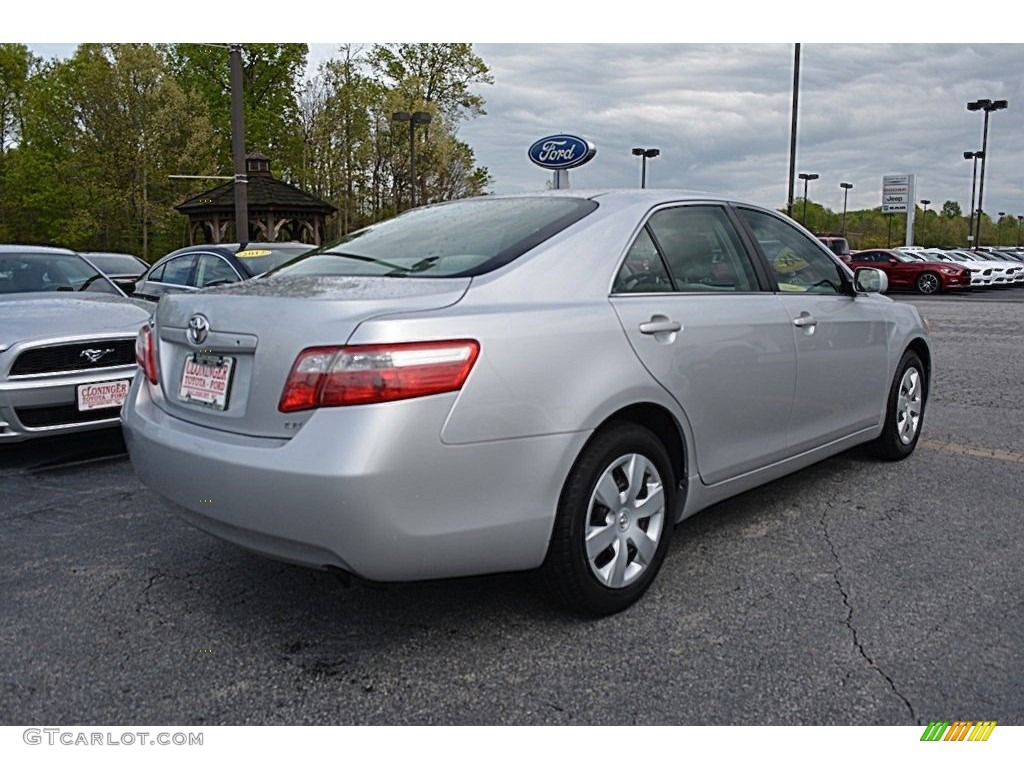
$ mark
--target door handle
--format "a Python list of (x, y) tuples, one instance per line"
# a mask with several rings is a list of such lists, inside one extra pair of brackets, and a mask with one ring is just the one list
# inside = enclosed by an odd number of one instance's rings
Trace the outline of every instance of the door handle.
[(814, 328), (818, 321), (809, 313), (803, 310), (799, 316), (793, 319), (794, 326), (802, 328)]
[(655, 315), (650, 320), (639, 325), (639, 330), (642, 334), (651, 335), (662, 333), (673, 333), (682, 330), (682, 324), (660, 315)]

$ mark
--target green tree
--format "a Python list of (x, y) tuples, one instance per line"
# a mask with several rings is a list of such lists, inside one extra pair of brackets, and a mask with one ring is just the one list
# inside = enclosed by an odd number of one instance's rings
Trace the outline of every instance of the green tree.
[(421, 104), (433, 104), (436, 111), (447, 120), (457, 123), (467, 118), (486, 114), (484, 108), (485, 100), (471, 90), (477, 85), (494, 83), (489, 69), (481, 57), (475, 54), (470, 44), (460, 43), (381, 44), (374, 46), (369, 57), (370, 65), (381, 81), (405, 95), (409, 110)]
[[(373, 47), (368, 57), (370, 68), (389, 91), (384, 113), (425, 111), (433, 115), (432, 123), (416, 133), (417, 149), (417, 202), (423, 203), (484, 193), (491, 182), (487, 169), (476, 167), (472, 149), (456, 138), (458, 127), (463, 120), (485, 114), (483, 97), (472, 91), (476, 86), (493, 82), (489, 69), (470, 44), (459, 43), (381, 44)], [(378, 143), (386, 154), (385, 164), (391, 166), (396, 206), (408, 187), (408, 130), (404, 122), (391, 125), (390, 135)]]
[(172, 208), (181, 192), (166, 179), (170, 173), (204, 171), (213, 164), (209, 149), (211, 133), (203, 104), (188, 98), (167, 74), (161, 50), (146, 44), (80, 45), (70, 60), (48, 64), (31, 82), (26, 101), (25, 131), (10, 173), (19, 191), (19, 225), (25, 239), (54, 241), (82, 249), (126, 250), (149, 257), (180, 244), (184, 221)]
[[(299, 109), (296, 94), (300, 92), (308, 53), (307, 44), (247, 43), (241, 47), (246, 151), (261, 151), (270, 157), (273, 165), (286, 180), (296, 177), (302, 165), (303, 148), (299, 126)], [(232, 170), (230, 69), (227, 44), (201, 44), (183, 43), (168, 46), (169, 69), (185, 92), (197, 94), (206, 105), (213, 130), (219, 171), (224, 174)]]
[(948, 200), (942, 204), (941, 213), (942, 217), (947, 219), (962, 218), (963, 216), (962, 210), (959, 202)]
[(0, 240), (8, 240), (6, 221), (11, 212), (6, 180), (7, 157), (20, 141), (24, 128), (24, 105), (28, 81), (31, 73), (38, 69), (42, 61), (30, 53), (27, 46), (19, 44), (0, 43)]

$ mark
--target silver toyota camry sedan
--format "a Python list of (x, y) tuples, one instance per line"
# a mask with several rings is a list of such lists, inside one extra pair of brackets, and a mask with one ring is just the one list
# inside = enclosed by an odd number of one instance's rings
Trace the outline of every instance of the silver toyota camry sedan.
[(413, 580), (540, 568), (554, 592), (574, 611), (600, 615), (622, 610), (639, 598), (657, 575), (677, 522), (715, 503), (865, 442), (884, 460), (910, 456), (921, 432), (931, 366), (927, 329), (915, 308), (886, 298), (886, 276), (870, 267), (852, 272), (812, 235), (778, 212), (746, 203), (685, 192), (639, 191), (569, 192), (470, 199), (416, 209), (345, 237), (249, 283), (164, 298), (137, 340), (138, 374), (122, 416), (128, 449), (137, 474), (190, 523), (216, 536), (276, 558), (378, 581)]

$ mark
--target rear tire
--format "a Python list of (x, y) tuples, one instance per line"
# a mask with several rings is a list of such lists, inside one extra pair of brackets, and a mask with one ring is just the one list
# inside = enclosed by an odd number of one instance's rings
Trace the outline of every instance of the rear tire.
[(671, 464), (664, 446), (652, 432), (634, 423), (616, 422), (599, 431), (582, 450), (563, 487), (547, 556), (541, 570), (550, 591), (573, 611), (586, 615), (603, 616), (622, 611), (640, 598), (653, 581), (665, 557), (675, 522), (673, 518), (674, 482)]
[(911, 350), (907, 350), (902, 357), (891, 386), (883, 429), (879, 437), (868, 446), (871, 453), (881, 459), (895, 461), (907, 458), (915, 450), (922, 427), (928, 391), (928, 383), (924, 366), (919, 356)]

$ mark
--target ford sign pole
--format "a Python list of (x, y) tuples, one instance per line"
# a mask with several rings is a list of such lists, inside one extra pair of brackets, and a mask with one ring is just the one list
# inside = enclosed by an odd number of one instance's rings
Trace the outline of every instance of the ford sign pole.
[(531, 161), (540, 167), (554, 172), (552, 184), (553, 189), (569, 189), (568, 170), (582, 165), (591, 160), (596, 154), (596, 146), (587, 140), (573, 134), (558, 134), (539, 139), (529, 147), (528, 156)]

